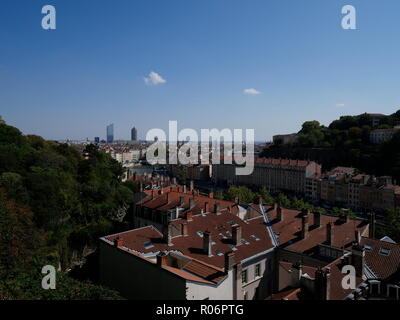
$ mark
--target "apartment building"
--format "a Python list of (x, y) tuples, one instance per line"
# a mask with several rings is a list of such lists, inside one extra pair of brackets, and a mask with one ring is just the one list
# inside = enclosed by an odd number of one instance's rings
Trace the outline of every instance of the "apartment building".
[(272, 192), (287, 191), (304, 194), (306, 189), (306, 179), (321, 175), (321, 166), (314, 161), (281, 159), (263, 158), (256, 158), (255, 160), (253, 173), (249, 175), (236, 175), (236, 165), (232, 164), (217, 164), (212, 166), (212, 178), (215, 183), (220, 184), (220, 183), (229, 185), (234, 184), (254, 186), (261, 187), (265, 187)]
[(333, 204), (346, 205), (356, 209), (367, 209), (384, 210), (398, 206), (397, 196), (400, 191), (400, 186), (393, 184), (392, 178), (387, 176), (379, 177), (358, 173), (355, 168), (341, 167), (337, 167), (330, 171), (323, 174), (318, 177), (314, 177), (306, 179), (306, 197), (310, 199), (326, 201)]
[(399, 131), (400, 129), (399, 125), (398, 127), (397, 125), (396, 127), (387, 129), (380, 129), (372, 130), (370, 133), (370, 142), (374, 144), (379, 144), (391, 139), (395, 133)]

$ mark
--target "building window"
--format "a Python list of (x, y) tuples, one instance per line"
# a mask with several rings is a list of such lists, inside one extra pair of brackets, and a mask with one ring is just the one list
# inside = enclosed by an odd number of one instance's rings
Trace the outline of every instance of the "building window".
[(242, 271), (242, 283), (244, 284), (248, 282), (248, 274), (247, 270), (243, 270), (245, 271)]
[(261, 276), (261, 266), (262, 265), (258, 264), (256, 265), (255, 266), (255, 276), (256, 278)]

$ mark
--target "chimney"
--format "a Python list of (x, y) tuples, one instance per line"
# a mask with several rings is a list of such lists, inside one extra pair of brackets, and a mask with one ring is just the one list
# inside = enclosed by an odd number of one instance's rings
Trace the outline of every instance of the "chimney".
[(212, 199), (214, 198), (214, 193), (212, 192), (209, 193), (209, 198)]
[(242, 234), (242, 230), (241, 226), (237, 225), (233, 225), (235, 226), (232, 226), (232, 239), (235, 246), (237, 246), (241, 245)]
[(355, 268), (356, 272), (356, 276), (361, 277), (362, 277), (364, 273), (364, 269), (365, 253), (364, 248), (358, 244), (356, 244), (352, 246), (351, 263)]
[(114, 239), (114, 246), (117, 247), (122, 247), (124, 244), (123, 240), (120, 238), (118, 237)]
[(292, 287), (299, 287), (302, 274), (302, 266), (301, 262), (297, 262), (293, 264), (291, 269), (292, 271), (292, 275), (291, 273), (292, 279)]
[(357, 230), (356, 228), (355, 233), (355, 240), (357, 244), (360, 244), (361, 242), (361, 234), (360, 230)]
[(176, 177), (173, 177), (172, 182), (173, 185), (176, 185), (177, 183)]
[(194, 198), (190, 198), (189, 201), (189, 209), (191, 209), (195, 207), (195, 199)]
[(344, 224), (348, 222), (348, 215), (346, 214), (342, 214), (340, 215), (338, 221), (339, 219), (340, 223)]
[(188, 224), (186, 223), (182, 223), (181, 226), (181, 235), (184, 236), (188, 236)]
[(164, 226), (163, 231), (163, 237), (164, 241), (169, 245), (167, 246), (171, 246), (173, 245), (172, 242), (172, 238), (171, 234), (170, 225), (166, 226)]
[(277, 204), (276, 205), (275, 203), (274, 208), (276, 207), (276, 214), (277, 220), (278, 222), (283, 221), (284, 218), (281, 206)]
[(258, 199), (258, 204), (262, 205), (263, 204), (263, 200), (262, 196), (259, 196)]
[(238, 196), (237, 195), (234, 199), (234, 202), (237, 204), (241, 203), (240, 202), (240, 200)]
[(329, 246), (332, 246), (333, 240), (333, 225), (330, 221), (326, 226), (326, 241)]
[(317, 300), (330, 300), (330, 268), (325, 268), (325, 271), (319, 268), (316, 270), (315, 277), (315, 296)]
[(273, 206), (273, 210), (276, 211), (278, 207), (278, 204), (275, 202)]
[(141, 180), (140, 185), (140, 192), (143, 192), (143, 183)]
[(303, 217), (302, 215), (302, 222), (301, 237), (302, 239), (306, 239), (308, 236), (309, 228), (308, 219), (308, 215), (304, 215)]
[(209, 203), (207, 202), (205, 202), (204, 207), (204, 213), (210, 212), (209, 211)]
[(184, 203), (184, 198), (185, 200), (184, 196), (180, 196), (179, 199), (179, 206), (181, 206), (182, 207)]
[(162, 266), (166, 266), (167, 264), (167, 256), (164, 252), (160, 253), (156, 256), (157, 266), (162, 267)]
[(370, 219), (369, 224), (369, 238), (374, 239), (375, 237), (375, 213), (373, 212), (371, 212), (369, 218)]
[(211, 233), (209, 231), (205, 231), (203, 234), (203, 247), (204, 253), (210, 257), (211, 255), (212, 257), (211, 244), (212, 240), (211, 239)]
[(193, 215), (191, 211), (187, 211), (189, 212), (186, 212), (186, 220), (189, 221), (193, 221)]
[(165, 194), (167, 195), (166, 200), (167, 198), (167, 203), (169, 203), (170, 197), (170, 193), (168, 192)]
[(190, 182), (190, 191), (193, 191), (194, 189), (194, 182), (192, 179)]
[(214, 204), (214, 213), (218, 215), (221, 213), (220, 210), (220, 205), (218, 202)]
[(321, 216), (320, 212), (313, 212), (314, 218), (314, 226), (317, 228), (321, 227)]
[(183, 193), (186, 193), (187, 191), (187, 189), (186, 185), (183, 185)]
[(230, 251), (230, 252), (225, 253), (225, 262), (224, 267), (225, 273), (227, 273), (232, 270), (235, 262), (235, 256), (234, 252)]

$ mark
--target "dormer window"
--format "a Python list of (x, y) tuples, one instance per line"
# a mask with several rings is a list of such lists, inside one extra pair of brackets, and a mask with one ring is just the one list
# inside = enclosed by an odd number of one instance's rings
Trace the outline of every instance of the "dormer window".
[(145, 249), (149, 249), (155, 246), (153, 244), (150, 240), (145, 242), (144, 241), (143, 245)]
[(370, 251), (373, 249), (373, 246), (369, 244), (365, 244), (364, 247), (365, 250)]
[(392, 251), (388, 248), (386, 248), (382, 247), (379, 252), (381, 255), (388, 256), (390, 255), (390, 251)]

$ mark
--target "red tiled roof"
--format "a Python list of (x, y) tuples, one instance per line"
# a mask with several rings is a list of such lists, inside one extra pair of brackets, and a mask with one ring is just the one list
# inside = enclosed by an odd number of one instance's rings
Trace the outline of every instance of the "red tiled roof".
[[(350, 289), (343, 289), (342, 282), (344, 276), (346, 275), (341, 272), (345, 264), (343, 260), (339, 258), (321, 269), (324, 269), (330, 268), (330, 295), (329, 300), (342, 300), (346, 298), (354, 290)], [(361, 277), (356, 277), (356, 287), (363, 282)]]
[(284, 159), (266, 158), (265, 158), (256, 158), (255, 161), (256, 164), (267, 164), (285, 166), (304, 167), (305, 167), (310, 164), (313, 163), (312, 161), (302, 160)]
[[(361, 245), (365, 247), (367, 245), (372, 248), (370, 250), (366, 249), (365, 252), (365, 257), (367, 265), (374, 271), (380, 279), (386, 279), (388, 278), (400, 270), (400, 245), (384, 241), (367, 238), (362, 238)], [(382, 254), (381, 251), (382, 247), (391, 250), (388, 256)]]
[(347, 223), (339, 224), (334, 223), (338, 221), (338, 217), (336, 217), (325, 215), (321, 215), (321, 227), (317, 228), (313, 228), (314, 222), (313, 214), (309, 214), (308, 221), (309, 227), (308, 238), (300, 240), (299, 236), (301, 232), (302, 226), (301, 211), (282, 208), (283, 217), (284, 217), (283, 221), (274, 223), (274, 219), (277, 217), (276, 212), (272, 207), (266, 206), (266, 208), (269, 218), (273, 223), (272, 228), (278, 235), (278, 240), (281, 246), (291, 250), (306, 253), (326, 241), (326, 237), (327, 231), (325, 226), (329, 223), (333, 223), (333, 241), (332, 246), (337, 248), (350, 247), (353, 242), (356, 241), (355, 230), (359, 230), (363, 234), (367, 227), (364, 221), (349, 219)]

